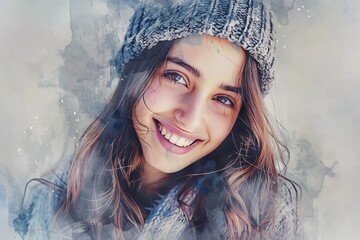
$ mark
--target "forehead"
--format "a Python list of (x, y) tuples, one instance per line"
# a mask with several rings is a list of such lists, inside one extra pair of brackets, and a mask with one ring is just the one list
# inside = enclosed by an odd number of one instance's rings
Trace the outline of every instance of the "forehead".
[(207, 35), (198, 35), (196, 36), (187, 37), (177, 40), (169, 54), (169, 56), (179, 58), (185, 61), (186, 63), (199, 70), (201, 78), (212, 79), (212, 80), (221, 81), (221, 83), (231, 84), (235, 84), (243, 67), (246, 57), (245, 51), (240, 47), (224, 39), (214, 37)]

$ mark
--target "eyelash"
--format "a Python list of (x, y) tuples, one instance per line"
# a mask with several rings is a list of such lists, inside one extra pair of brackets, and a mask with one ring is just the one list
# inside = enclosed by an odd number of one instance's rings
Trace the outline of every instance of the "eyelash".
[[(179, 74), (175, 72), (166, 71), (161, 75), (165, 77), (171, 81), (175, 84), (179, 84), (186, 86), (184, 87), (188, 87), (188, 85), (184, 77), (183, 77)], [(176, 77), (180, 77), (184, 82), (185, 83), (180, 83), (179, 80), (180, 79), (175, 79)]]
[[(235, 105), (233, 101), (228, 97), (224, 96), (218, 96), (214, 98), (226, 107), (230, 107), (233, 108)], [(224, 98), (226, 102), (227, 102), (229, 103), (225, 103), (221, 100), (224, 100)]]
[[(188, 88), (188, 86), (187, 82), (184, 77), (183, 77), (179, 74), (175, 72), (167, 71), (161, 74), (161, 75), (171, 81), (176, 85), (176, 84), (180, 84)], [(214, 99), (226, 107), (234, 108), (235, 104), (234, 103), (229, 97), (223, 96), (216, 96)], [(185, 83), (179, 83), (179, 79), (175, 79), (180, 77), (184, 82)], [(223, 101), (224, 99), (225, 101), (225, 102)]]

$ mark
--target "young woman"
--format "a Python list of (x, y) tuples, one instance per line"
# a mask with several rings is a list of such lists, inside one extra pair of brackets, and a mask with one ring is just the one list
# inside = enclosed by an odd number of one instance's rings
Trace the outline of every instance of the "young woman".
[(278, 139), (266, 111), (263, 98), (270, 88), (273, 77), (275, 39), (271, 14), (261, 1), (243, 0), (191, 0), (165, 5), (144, 5), (136, 11), (130, 23), (123, 45), (114, 62), (120, 78), (118, 86), (112, 98), (101, 113), (84, 133), (74, 159), (57, 176), (54, 184), (44, 180), (48, 186), (53, 186), (52, 191), (43, 187), (35, 195), (28, 206), (14, 222), (16, 228), (23, 236), (50, 239), (267, 239), (295, 239), (300, 237), (297, 221), (297, 192), (294, 184), (280, 175), (276, 163), (282, 162), (287, 149)]

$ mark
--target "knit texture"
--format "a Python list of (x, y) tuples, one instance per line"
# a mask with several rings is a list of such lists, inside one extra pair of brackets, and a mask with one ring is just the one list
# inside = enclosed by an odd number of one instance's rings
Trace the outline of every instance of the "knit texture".
[(200, 34), (207, 34), (216, 37), (223, 38), (243, 48), (257, 61), (261, 76), (260, 86), (262, 94), (266, 95), (270, 89), (272, 81), (274, 80), (274, 68), (275, 32), (273, 28), (272, 17), (272, 13), (266, 8), (261, 0), (187, 0), (171, 4), (167, 4), (166, 7), (161, 5), (143, 5), (137, 9), (130, 22), (125, 38), (124, 43), (117, 55), (115, 61), (115, 65), (120, 77), (126, 63), (137, 57), (145, 49), (150, 49), (159, 42), (177, 39), (188, 36)]
[[(224, 213), (220, 206), (208, 206), (212, 208), (207, 209), (209, 220), (208, 224), (202, 232), (197, 233), (194, 228), (190, 228), (189, 215), (191, 215), (191, 211), (185, 212), (180, 206), (177, 196), (181, 188), (181, 184), (172, 189), (169, 193), (161, 198), (155, 205), (143, 226), (139, 230), (134, 227), (123, 232), (123, 239), (151, 240), (152, 239), (156, 240), (169, 239), (173, 240), (188, 239), (221, 239), (221, 237), (226, 231), (226, 222)], [(40, 240), (57, 239), (67, 239), (88, 240), (92, 238), (87, 234), (90, 228), (90, 223), (85, 219), (75, 222), (71, 219), (63, 219), (54, 223), (53, 218), (60, 201), (62, 197), (47, 187), (40, 185), (40, 188), (33, 192), (31, 199), (23, 208), (20, 212), (18, 218), (14, 220), (14, 228), (22, 237), (22, 239), (36, 239)], [(275, 222), (272, 228), (264, 232), (260, 236), (256, 235), (254, 239), (270, 240), (288, 240), (303, 239), (302, 230), (299, 225), (293, 189), (284, 183), (280, 183), (278, 196), (276, 203), (276, 213)], [(102, 235), (97, 239), (116, 239), (114, 224), (110, 223), (102, 226)], [(188, 206), (191, 206), (197, 194), (202, 194), (199, 190), (199, 186), (195, 184), (192, 192), (180, 197), (181, 201)], [(70, 164), (65, 167), (63, 172), (56, 177), (56, 183), (65, 186)], [(217, 196), (208, 196), (212, 198)]]

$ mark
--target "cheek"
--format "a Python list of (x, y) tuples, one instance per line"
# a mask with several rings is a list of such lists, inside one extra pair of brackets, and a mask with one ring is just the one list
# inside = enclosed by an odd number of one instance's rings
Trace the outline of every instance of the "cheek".
[(139, 101), (136, 105), (134, 109), (133, 116), (136, 116), (137, 120), (140, 121), (156, 109), (156, 106), (159, 101), (159, 97), (160, 87), (157, 83), (156, 85), (154, 80), (152, 82), (144, 93), (144, 95)]
[(154, 80), (150, 85), (148, 89), (145, 91), (144, 96), (144, 105), (148, 107), (148, 108), (151, 112), (158, 113), (167, 110), (172, 106), (179, 100), (177, 97), (176, 93), (172, 91), (164, 86), (161, 85), (158, 80)]
[(225, 139), (228, 135), (232, 129), (235, 122), (235, 117), (231, 116), (232, 117), (226, 116), (213, 115), (210, 120), (209, 118), (208, 120), (209, 124), (208, 127), (208, 131), (211, 139), (214, 140), (213, 143), (215, 145), (220, 145)]
[(149, 87), (145, 92), (144, 94), (144, 98), (143, 98), (147, 106), (148, 105), (156, 105), (159, 100), (161, 89), (161, 85), (154, 83), (158, 81), (153, 81), (153, 83), (151, 83)]

